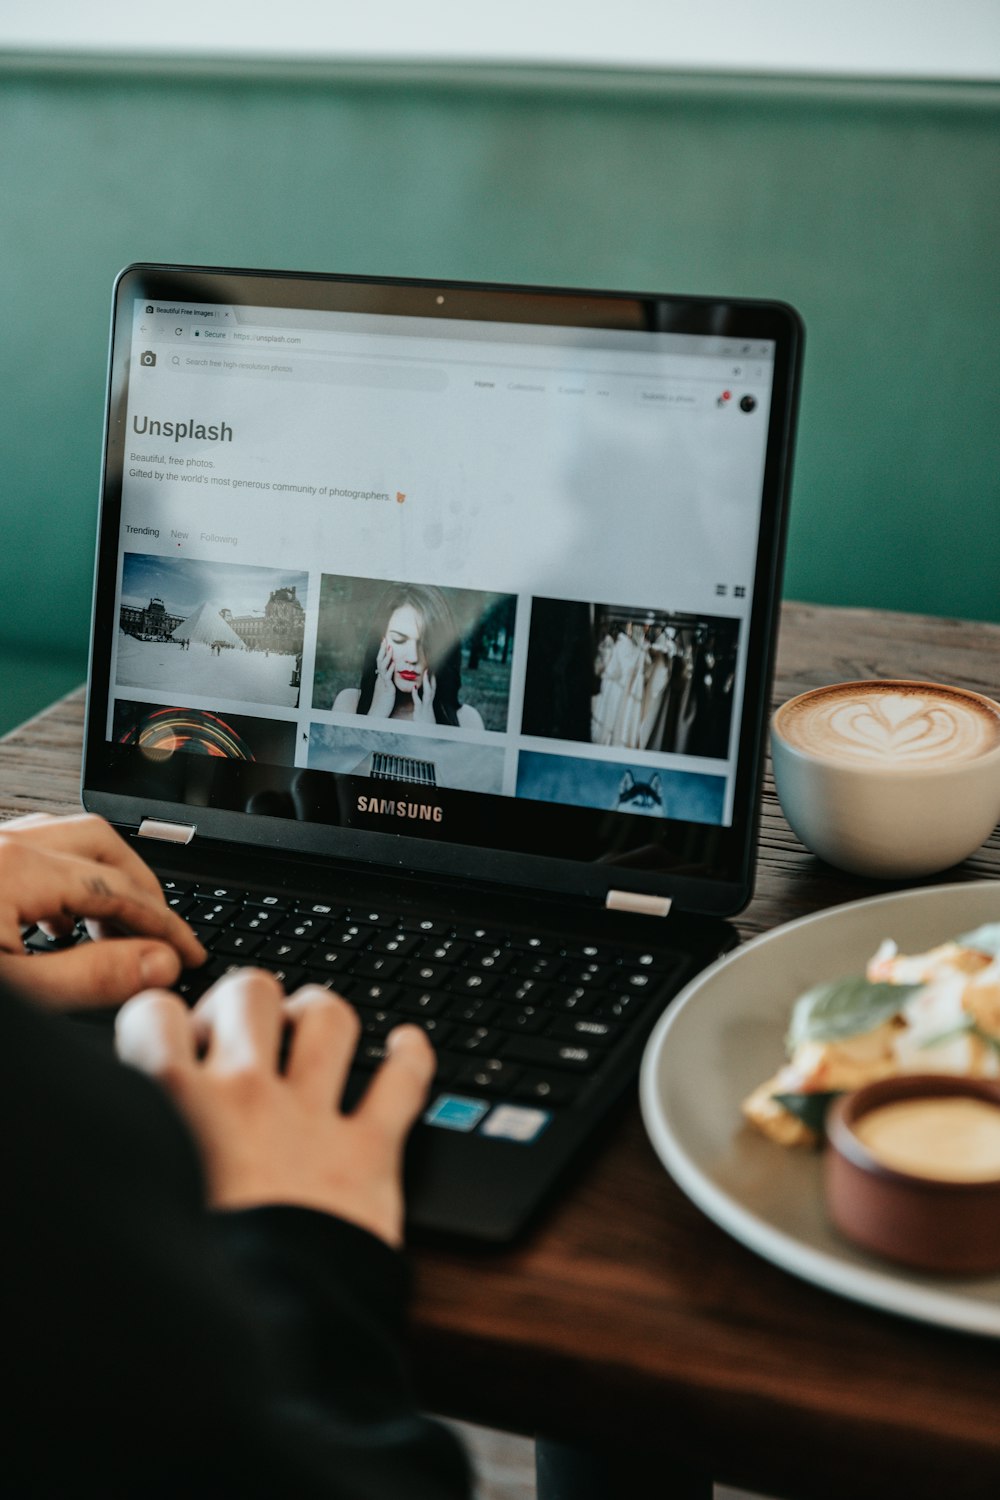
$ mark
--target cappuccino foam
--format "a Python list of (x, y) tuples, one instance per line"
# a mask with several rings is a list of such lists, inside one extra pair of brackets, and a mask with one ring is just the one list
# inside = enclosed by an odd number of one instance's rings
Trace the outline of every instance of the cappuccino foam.
[(985, 698), (932, 684), (899, 682), (867, 683), (861, 682), (819, 689), (781, 707), (775, 725), (787, 744), (811, 754), (848, 764), (924, 768), (972, 760), (1000, 747), (1000, 709)]

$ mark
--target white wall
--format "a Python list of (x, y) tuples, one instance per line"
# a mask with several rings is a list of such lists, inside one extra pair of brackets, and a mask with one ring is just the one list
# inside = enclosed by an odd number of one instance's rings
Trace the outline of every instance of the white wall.
[(360, 0), (289, 0), (257, 7), (240, 0), (176, 0), (156, 12), (135, 0), (0, 0), (0, 51), (10, 49), (362, 59), (563, 63), (597, 66), (976, 79), (1000, 78), (1000, 0), (719, 0)]

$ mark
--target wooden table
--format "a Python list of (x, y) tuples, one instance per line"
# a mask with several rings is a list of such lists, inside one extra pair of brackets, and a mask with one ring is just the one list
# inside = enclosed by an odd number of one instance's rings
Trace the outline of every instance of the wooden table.
[[(1000, 1495), (1000, 1343), (930, 1328), (863, 1308), (800, 1282), (753, 1255), (704, 1218), (666, 1176), (645, 1137), (636, 1105), (631, 1105), (603, 1148), (524, 1243), (506, 1252), (418, 1251), (413, 1344), (421, 1397), (428, 1407), (492, 1426), (590, 1444), (632, 1455), (633, 1500), (669, 1496), (672, 1455), (727, 1482), (794, 1500), (913, 1500)], [(788, 604), (784, 609), (774, 701), (822, 683), (872, 675), (932, 678), (999, 695), (1000, 627), (914, 616)], [(83, 694), (75, 693), (0, 743), (0, 814), (77, 809)], [(811, 911), (888, 888), (831, 871), (801, 849), (781, 814), (767, 776), (756, 897), (736, 923), (745, 937)], [(982, 851), (941, 881), (1000, 878), (1000, 840), (996, 833)]]

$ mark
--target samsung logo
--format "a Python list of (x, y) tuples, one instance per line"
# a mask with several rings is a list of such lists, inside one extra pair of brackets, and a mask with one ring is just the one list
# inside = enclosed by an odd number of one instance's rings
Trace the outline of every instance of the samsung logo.
[(413, 820), (441, 822), (443, 818), (443, 808), (439, 805), (363, 795), (358, 796), (356, 806), (358, 812), (376, 813), (381, 815), (403, 817)]

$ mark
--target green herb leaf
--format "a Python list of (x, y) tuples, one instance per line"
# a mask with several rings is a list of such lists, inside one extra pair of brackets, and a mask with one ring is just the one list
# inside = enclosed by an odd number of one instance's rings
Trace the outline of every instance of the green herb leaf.
[(979, 1026), (970, 1014), (967, 1019), (943, 1032), (934, 1035), (920, 1043), (920, 1049), (931, 1048), (951, 1041), (960, 1036), (972, 1034), (1000, 1054), (1000, 1038)]
[(1000, 957), (1000, 922), (984, 925), (975, 930), (956, 939), (959, 945), (989, 954), (994, 957)]
[(978, 1029), (971, 1015), (964, 1020), (942, 1032), (936, 1033), (919, 1044), (919, 1049), (931, 1048), (951, 1041), (970, 1032), (978, 1033)]
[(974, 1022), (970, 1028), (978, 1038), (990, 1046), (1000, 1054), (1000, 1038), (988, 1032)]
[(841, 1040), (871, 1031), (900, 1012), (906, 1000), (924, 986), (913, 984), (872, 983), (863, 977), (850, 977), (819, 986), (809, 991), (796, 1002), (786, 1040), (790, 1053), (803, 1041), (826, 1041)]
[(829, 1091), (809, 1093), (781, 1093), (771, 1096), (780, 1104), (816, 1134), (820, 1139), (824, 1138), (826, 1117), (831, 1104), (844, 1091)]

